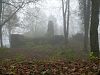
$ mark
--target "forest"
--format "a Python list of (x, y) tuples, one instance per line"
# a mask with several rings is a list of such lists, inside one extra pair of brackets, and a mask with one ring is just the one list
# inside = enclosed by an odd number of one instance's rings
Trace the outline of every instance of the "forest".
[(99, 15), (100, 9), (100, 0), (0, 0), (0, 75), (100, 75), (100, 25), (100, 13)]

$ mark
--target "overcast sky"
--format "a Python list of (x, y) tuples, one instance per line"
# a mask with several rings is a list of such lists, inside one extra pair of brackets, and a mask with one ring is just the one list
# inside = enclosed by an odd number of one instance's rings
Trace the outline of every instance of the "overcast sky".
[[(41, 5), (44, 5), (41, 7), (45, 8), (43, 10), (47, 16), (54, 15), (57, 19), (58, 25), (64, 26), (62, 24), (63, 21), (62, 16), (62, 11), (61, 6), (62, 8), (62, 4), (61, 0), (48, 0), (44, 1), (45, 2)], [(77, 0), (70, 0), (70, 13), (71, 11), (70, 18), (71, 16), (70, 25), (70, 35), (72, 35), (80, 31), (79, 29), (79, 25), (78, 22), (80, 22), (76, 19), (79, 19), (78, 14), (77, 16), (78, 12), (77, 13), (78, 9), (78, 4)], [(76, 13), (73, 14), (73, 12), (75, 12), (76, 10)], [(76, 20), (77, 20), (77, 21), (76, 22)], [(62, 28), (63, 28), (63, 27), (62, 26)]]

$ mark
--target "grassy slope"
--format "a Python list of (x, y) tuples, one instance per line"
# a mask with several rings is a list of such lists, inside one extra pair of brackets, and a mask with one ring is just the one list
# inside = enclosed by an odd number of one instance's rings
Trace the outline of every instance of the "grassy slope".
[(69, 59), (82, 58), (86, 58), (87, 56), (87, 54), (82, 51), (78, 50), (75, 50), (69, 49), (63, 46), (59, 46), (45, 45), (36, 45), (38, 46), (34, 46), (33, 48), (30, 49), (30, 48), (23, 49), (25, 48), (21, 48), (17, 49), (19, 48), (15, 49), (14, 48), (12, 49), (8, 49), (4, 48), (0, 49), (0, 59), (7, 58), (15, 58), (19, 59), (26, 58), (30, 58), (45, 59)]

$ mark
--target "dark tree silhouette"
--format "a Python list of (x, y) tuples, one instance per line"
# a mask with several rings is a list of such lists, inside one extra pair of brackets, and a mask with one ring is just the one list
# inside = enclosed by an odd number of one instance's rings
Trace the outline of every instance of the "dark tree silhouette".
[(88, 35), (89, 29), (90, 17), (90, 0), (86, 0), (86, 2), (84, 4), (84, 51), (88, 51)]
[(2, 7), (2, 0), (0, 0), (0, 40), (1, 48), (3, 44), (2, 43), (2, 28), (1, 23), (1, 19)]
[(66, 40), (66, 44), (68, 44), (69, 31), (69, 27), (70, 15), (70, 0), (68, 0), (68, 4), (67, 2), (68, 6), (67, 8), (68, 8), (67, 21), (67, 29)]
[(92, 13), (91, 14), (91, 20), (90, 33), (90, 40), (91, 52), (93, 52), (94, 56), (99, 57), (99, 47), (98, 36), (98, 32), (99, 18), (99, 10), (100, 0), (91, 0), (92, 4), (92, 10), (91, 8)]
[(88, 41), (89, 37), (88, 38), (89, 33), (89, 29), (90, 21), (90, 10), (91, 4), (91, 0), (79, 0), (79, 9), (80, 7), (82, 21), (84, 25), (84, 51), (88, 52), (86, 51), (88, 51), (88, 45), (89, 45)]
[[(62, 0), (62, 8), (63, 20), (64, 32), (65, 43), (67, 46), (68, 42), (69, 30), (69, 22), (70, 18), (69, 20), (70, 16), (70, 0), (65, 0), (67, 1)], [(67, 14), (67, 18), (66, 16)], [(66, 25), (67, 23), (67, 27)]]

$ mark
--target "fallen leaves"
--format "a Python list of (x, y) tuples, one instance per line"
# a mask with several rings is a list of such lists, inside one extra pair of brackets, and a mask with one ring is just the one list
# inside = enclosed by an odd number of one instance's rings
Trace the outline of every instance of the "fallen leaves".
[(37, 62), (33, 61), (29, 62), (30, 61), (23, 62), (25, 61), (21, 62), (17, 62), (14, 60), (9, 60), (9, 62), (5, 61), (3, 61), (0, 65), (0, 75), (96, 75), (98, 71), (99, 68), (98, 67), (97, 61), (100, 62), (100, 60), (92, 61), (81, 60), (69, 61), (64, 61), (66, 60), (62, 61), (63, 60), (59, 61), (55, 61)]

